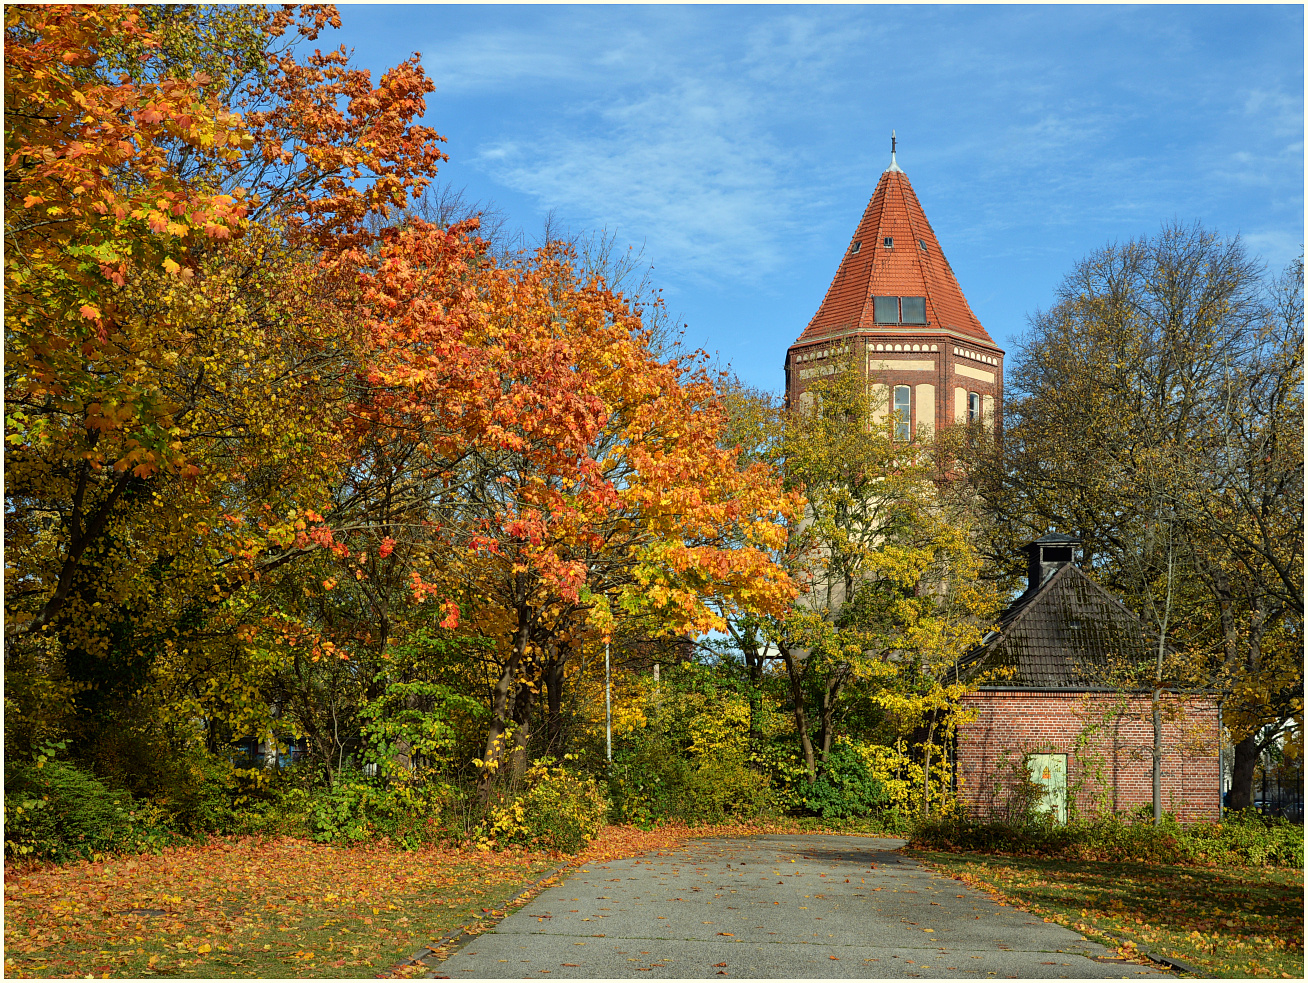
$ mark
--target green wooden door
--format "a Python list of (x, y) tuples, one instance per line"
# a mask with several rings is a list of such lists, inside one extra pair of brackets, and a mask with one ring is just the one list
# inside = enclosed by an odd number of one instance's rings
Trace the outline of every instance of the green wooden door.
[(1034, 805), (1037, 812), (1053, 812), (1057, 821), (1061, 824), (1066, 822), (1066, 798), (1067, 754), (1033, 754), (1028, 756), (1029, 775), (1032, 781), (1045, 789), (1044, 796)]

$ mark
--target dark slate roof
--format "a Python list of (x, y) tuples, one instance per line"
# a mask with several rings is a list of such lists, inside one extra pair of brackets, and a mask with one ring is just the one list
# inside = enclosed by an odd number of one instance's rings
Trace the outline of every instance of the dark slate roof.
[(1082, 542), (1076, 537), (1072, 536), (1054, 532), (1056, 533), (1048, 533), (1033, 542), (1037, 545), (1070, 545), (1079, 546)]
[(1141, 621), (1115, 598), (1093, 582), (1075, 565), (1067, 562), (1036, 588), (1023, 594), (1002, 615), (999, 629), (959, 662), (959, 671), (966, 677), (984, 686), (1034, 688), (1130, 688), (1155, 656)]

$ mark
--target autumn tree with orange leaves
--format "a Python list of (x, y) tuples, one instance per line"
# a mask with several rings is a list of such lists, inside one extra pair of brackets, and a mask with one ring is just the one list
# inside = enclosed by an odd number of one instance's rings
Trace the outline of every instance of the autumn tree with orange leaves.
[[(297, 59), (294, 44), (339, 21), (332, 9), (55, 7), (6, 7), (6, 581), (7, 665), (23, 664), (12, 680), (33, 680), (14, 729), (29, 741), (59, 731), (71, 712), (79, 739), (115, 734), (105, 722), (116, 713), (157, 724), (160, 715), (139, 705), (145, 692), (169, 707), (167, 729), (182, 730), (249, 676), (249, 633), (276, 617), (251, 600), (248, 587), (262, 571), (302, 556), (313, 545), (296, 534), (304, 512), (323, 506), (343, 445), (335, 425), (346, 413), (352, 325), (324, 318), (320, 298), (339, 289), (322, 261), (326, 244), (341, 252), (367, 243), (354, 231), (362, 216), (402, 202), (425, 185), (442, 156), (434, 132), (413, 123), (431, 86), (413, 61), (373, 84), (338, 52)], [(249, 691), (237, 716), (259, 713), (260, 696)]]
[(226, 766), (238, 738), (308, 735), (330, 776), (359, 754), (363, 735), (387, 730), (382, 704), (420, 715), (439, 665), (420, 659), (397, 671), (401, 652), (485, 653), (486, 719), (478, 766), (485, 799), (512, 739), (521, 752), (544, 703), (552, 727), (571, 656), (620, 632), (653, 639), (682, 637), (722, 626), (722, 611), (779, 612), (795, 594), (790, 579), (770, 558), (798, 504), (767, 467), (722, 448), (723, 411), (701, 365), (660, 361), (637, 311), (557, 247), (498, 266), (472, 222), (440, 230), (403, 212), (437, 171), (440, 137), (419, 122), (430, 87), (415, 57), (373, 82), (340, 50), (299, 55), (296, 44), (340, 23), (332, 7), (310, 5), (272, 13), (262, 8), (14, 6), (6, 9), (6, 740), (14, 761), (72, 738), (80, 760), (147, 793), (191, 794), (197, 762)]
[(611, 636), (618, 622), (641, 622), (649, 635), (693, 634), (722, 624), (710, 601), (772, 612), (794, 595), (789, 579), (766, 555), (782, 533), (774, 520), (793, 513), (796, 504), (762, 466), (745, 467), (718, 446), (722, 420), (709, 379), (652, 357), (640, 321), (601, 282), (580, 280), (567, 255), (548, 249), (511, 269), (496, 268), (461, 229), (443, 230), (416, 221), (385, 233), (370, 266), (359, 274), (369, 342), (351, 431), (359, 449), (346, 492), (324, 523), (344, 539), (333, 547), (353, 590), (366, 596), (368, 642), (375, 653), (402, 641), (397, 620), (425, 601), (441, 599), (441, 625), (487, 642), (497, 669), (491, 688), (491, 719), (480, 764), (484, 793), (500, 765), (510, 729), (520, 750), (531, 733), (534, 703), (543, 690), (556, 710), (568, 655), (587, 639)]

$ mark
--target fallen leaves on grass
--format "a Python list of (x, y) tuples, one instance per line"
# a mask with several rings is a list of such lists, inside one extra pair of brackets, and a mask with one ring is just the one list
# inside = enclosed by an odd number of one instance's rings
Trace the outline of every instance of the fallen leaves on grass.
[(672, 824), (649, 830), (610, 825), (576, 857), (516, 850), (490, 853), (439, 847), (405, 853), (383, 844), (339, 848), (300, 840), (223, 839), (171, 848), (160, 855), (137, 855), (56, 867), (6, 868), (5, 891), (6, 976), (78, 977), (87, 975), (205, 977), (420, 975), (429, 967), (402, 963), (423, 947), (437, 947), (451, 931), (479, 932), (503, 914), (510, 899), (550, 871), (677, 849), (690, 837), (794, 831), (788, 822), (691, 826)]
[(643, 830), (635, 827), (610, 825), (603, 828), (597, 838), (589, 843), (573, 861), (572, 866), (581, 865), (637, 856), (652, 851), (676, 849), (683, 845), (688, 836), (703, 834), (683, 825), (669, 825), (650, 830)]
[(380, 846), (333, 847), (292, 839), (262, 841), (247, 838), (219, 840), (169, 849), (165, 853), (6, 873), (4, 938), (8, 976), (162, 975), (181, 976), (370, 976), (402, 959), (428, 939), (459, 924), (484, 900), (499, 901), (558, 861), (541, 855), (472, 853), (440, 848), (406, 852)]
[(1108, 941), (1126, 958), (1140, 958), (1143, 952), (1152, 951), (1191, 963), (1208, 972), (1224, 976), (1303, 976), (1303, 872), (1260, 868), (1213, 869), (1085, 861), (1068, 861), (915, 851), (918, 858), (1019, 908), (1082, 933)]

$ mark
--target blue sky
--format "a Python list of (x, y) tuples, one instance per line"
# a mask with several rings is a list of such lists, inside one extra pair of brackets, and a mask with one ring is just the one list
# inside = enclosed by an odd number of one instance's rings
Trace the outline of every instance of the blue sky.
[(1057, 284), (1079, 259), (1112, 240), (1151, 234), (1174, 218), (1242, 237), (1249, 250), (1277, 270), (1301, 254), (1304, 237), (1303, 6), (1156, 7), (523, 7), (342, 5), (343, 28), (319, 41), (354, 48), (357, 62), (377, 73), (416, 51), (436, 85), (426, 120), (449, 140), (442, 179), (505, 211), (512, 225), (536, 233), (550, 210), (573, 231), (606, 229), (622, 243), (643, 246), (671, 310), (690, 326), (686, 335), (757, 386), (780, 390), (784, 352), (812, 317), (888, 158), (890, 130), (899, 132), (899, 157), (976, 314), (1000, 346), (1012, 352), (1031, 312), (1048, 305)]

